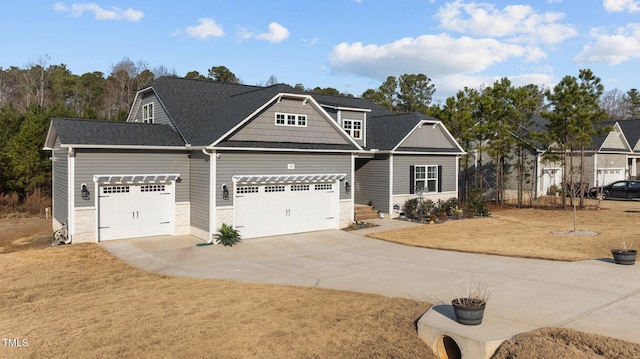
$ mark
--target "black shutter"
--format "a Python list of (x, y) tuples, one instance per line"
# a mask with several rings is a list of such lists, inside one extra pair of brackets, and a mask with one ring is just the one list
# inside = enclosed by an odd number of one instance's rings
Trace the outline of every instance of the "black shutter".
[(437, 192), (442, 192), (442, 166), (438, 166), (437, 169), (438, 173), (437, 174), (438, 185)]
[(414, 194), (415, 192), (415, 166), (410, 166), (410, 172), (409, 179), (410, 177), (409, 192), (410, 194)]

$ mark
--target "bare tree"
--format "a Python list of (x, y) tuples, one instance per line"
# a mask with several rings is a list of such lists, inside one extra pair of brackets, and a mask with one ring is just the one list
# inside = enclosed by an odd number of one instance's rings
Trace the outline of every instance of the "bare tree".
[(628, 104), (628, 95), (621, 91), (616, 88), (609, 91), (604, 92), (599, 101), (600, 106), (607, 114), (608, 120), (623, 120), (629, 118), (630, 116)]

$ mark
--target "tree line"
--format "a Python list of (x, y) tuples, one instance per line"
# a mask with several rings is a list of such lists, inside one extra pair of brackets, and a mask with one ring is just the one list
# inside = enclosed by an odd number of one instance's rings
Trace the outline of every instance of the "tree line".
[[(600, 80), (589, 70), (580, 70), (579, 77), (567, 76), (552, 90), (532, 85), (515, 87), (508, 78), (500, 79), (490, 86), (476, 89), (464, 88), (440, 104), (431, 103), (436, 89), (430, 78), (423, 74), (404, 74), (398, 77), (390, 76), (376, 89), (368, 89), (360, 96), (395, 112), (419, 112), (441, 119), (468, 154), (460, 158), (463, 183), (461, 194), (464, 199), (474, 187), (483, 188), (485, 172), (474, 170), (478, 159), (482, 165), (483, 159), (472, 158), (474, 149), (481, 149), (495, 165), (493, 174), (497, 201), (502, 200), (507, 179), (514, 175), (518, 184), (518, 203), (522, 202), (524, 193), (531, 182), (530, 158), (526, 155), (534, 143), (552, 143), (570, 151), (588, 146), (587, 138), (597, 130), (597, 124), (605, 118), (620, 119), (640, 117), (640, 94), (635, 88), (623, 94), (616, 89), (605, 93)], [(12, 66), (0, 71), (0, 193), (16, 192), (23, 198), (37, 189), (50, 194), (51, 172), (50, 153), (42, 150), (50, 119), (56, 117), (85, 118), (90, 119), (124, 121), (137, 91), (149, 85), (155, 78), (168, 75), (176, 76), (175, 71), (164, 66), (150, 68), (147, 63), (126, 58), (113, 65), (108, 74), (99, 71), (89, 72), (79, 75), (73, 74), (64, 64), (50, 65), (47, 57), (43, 57), (23, 68)], [(225, 66), (212, 66), (205, 75), (195, 71), (187, 72), (185, 78), (237, 83), (243, 81)], [(307, 88), (299, 83), (292, 86), (297, 90), (322, 94), (352, 96), (330, 87)], [(535, 114), (548, 118), (548, 128), (540, 132), (532, 121)], [(279, 83), (273, 74), (269, 79), (256, 85), (268, 86)]]

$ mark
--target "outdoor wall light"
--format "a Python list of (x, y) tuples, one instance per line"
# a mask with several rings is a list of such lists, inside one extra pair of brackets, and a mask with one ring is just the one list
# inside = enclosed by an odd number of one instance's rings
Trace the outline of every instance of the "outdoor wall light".
[(182, 182), (182, 178), (181, 177), (177, 177), (175, 181), (177, 183), (181, 183)]
[(229, 198), (229, 191), (226, 184), (223, 184), (222, 187), (222, 194), (223, 200), (228, 200)]
[(81, 188), (81, 198), (84, 200), (90, 200), (90, 193), (85, 183), (82, 183)]
[(345, 192), (346, 194), (350, 194), (351, 185), (350, 184), (348, 181), (345, 181)]

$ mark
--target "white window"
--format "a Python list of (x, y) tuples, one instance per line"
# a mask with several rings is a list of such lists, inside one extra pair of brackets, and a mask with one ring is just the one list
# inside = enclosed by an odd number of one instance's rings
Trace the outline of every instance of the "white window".
[(145, 123), (153, 123), (154, 112), (153, 109), (153, 103), (148, 103), (150, 104), (143, 105), (142, 113), (142, 122)]
[(362, 139), (362, 121), (360, 120), (343, 120), (343, 127), (344, 129), (352, 138), (357, 139)]
[(285, 126), (306, 127), (307, 125), (307, 116), (298, 114), (280, 113), (275, 113), (275, 124), (279, 126)]
[(416, 193), (425, 189), (429, 192), (437, 192), (438, 186), (438, 166), (432, 165), (427, 166), (415, 166), (414, 182), (414, 187)]

